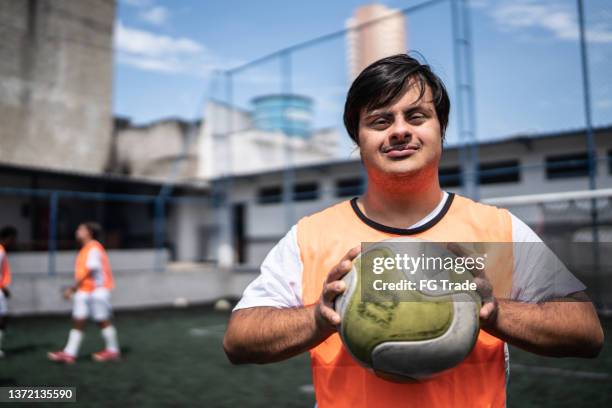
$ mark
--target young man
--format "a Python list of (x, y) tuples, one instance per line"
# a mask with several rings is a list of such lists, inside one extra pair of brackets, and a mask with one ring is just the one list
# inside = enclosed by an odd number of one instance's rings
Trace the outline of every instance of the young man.
[(82, 334), (88, 318), (92, 318), (99, 326), (106, 346), (104, 350), (94, 353), (92, 357), (97, 362), (116, 361), (120, 360), (120, 353), (116, 331), (110, 320), (112, 312), (110, 301), (110, 292), (114, 287), (114, 282), (108, 257), (104, 248), (97, 239), (101, 230), (100, 226), (93, 222), (87, 222), (79, 225), (76, 231), (76, 238), (81, 248), (76, 260), (75, 269), (75, 285), (66, 289), (63, 295), (68, 300), (73, 298), (73, 327), (69, 334), (67, 344), (63, 350), (48, 353), (48, 358), (53, 361), (70, 364), (75, 363), (84, 334)]
[(8, 226), (0, 229), (0, 358), (4, 357), (4, 353), (2, 350), (2, 344), (5, 328), (6, 330), (6, 315), (8, 311), (7, 304), (7, 300), (10, 296), (9, 286), (11, 282), (11, 272), (6, 251), (12, 247), (15, 244), (17, 236), (17, 231), (14, 227)]
[[(481, 330), (472, 353), (458, 366), (426, 382), (402, 384), (381, 379), (355, 362), (344, 347), (336, 331), (340, 319), (333, 307), (334, 298), (346, 289), (341, 277), (350, 270), (362, 242), (372, 242), (399, 236), (410, 236), (438, 242), (531, 242), (540, 240), (527, 226), (506, 210), (473, 202), (467, 198), (442, 191), (437, 177), (450, 105), (444, 85), (429, 67), (406, 55), (400, 54), (377, 61), (365, 69), (352, 84), (345, 103), (344, 122), (349, 134), (358, 146), (368, 179), (368, 188), (363, 196), (337, 204), (300, 220), (272, 250), (263, 262), (260, 275), (245, 291), (230, 320), (224, 340), (226, 354), (232, 363), (266, 363), (282, 360), (310, 350), (316, 399), (319, 407), (504, 407), (506, 403), (507, 342), (539, 354), (561, 356), (596, 356), (602, 347), (603, 333), (592, 304), (588, 301), (542, 302), (521, 298), (521, 294), (537, 294), (543, 299), (570, 297), (584, 299), (584, 286), (572, 276), (566, 276), (555, 292), (548, 288), (512, 288), (512, 294), (494, 286), (492, 295), (485, 279), (481, 280), (478, 291), (484, 296), (480, 314)], [(524, 254), (515, 254), (513, 264), (525, 277), (537, 272)], [(531, 279), (523, 279), (524, 285), (530, 285)]]

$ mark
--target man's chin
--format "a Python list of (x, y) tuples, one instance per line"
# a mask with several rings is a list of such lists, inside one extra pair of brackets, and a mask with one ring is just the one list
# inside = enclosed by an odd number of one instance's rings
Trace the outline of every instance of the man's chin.
[(418, 174), (424, 171), (426, 167), (405, 161), (399, 162), (387, 164), (380, 167), (380, 171), (384, 174), (389, 176), (402, 177), (410, 177)]

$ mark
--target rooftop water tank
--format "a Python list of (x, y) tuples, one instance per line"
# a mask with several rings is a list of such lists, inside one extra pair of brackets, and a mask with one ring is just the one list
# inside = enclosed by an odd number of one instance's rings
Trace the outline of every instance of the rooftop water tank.
[(257, 97), (252, 100), (254, 108), (254, 122), (257, 129), (268, 131), (281, 131), (289, 135), (305, 138), (310, 137), (312, 130), (312, 100), (304, 96), (289, 94), (274, 94)]

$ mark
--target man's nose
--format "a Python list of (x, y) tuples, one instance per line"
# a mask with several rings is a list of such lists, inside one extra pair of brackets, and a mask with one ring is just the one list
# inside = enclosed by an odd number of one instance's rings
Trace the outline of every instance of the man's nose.
[(403, 142), (407, 139), (410, 139), (411, 135), (411, 129), (409, 123), (403, 118), (399, 118), (394, 121), (391, 131), (390, 140), (393, 143), (398, 143)]

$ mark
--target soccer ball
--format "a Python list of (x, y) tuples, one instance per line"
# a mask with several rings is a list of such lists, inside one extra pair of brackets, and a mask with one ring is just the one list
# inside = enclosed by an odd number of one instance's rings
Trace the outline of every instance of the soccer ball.
[[(459, 273), (459, 257), (441, 245), (411, 238), (402, 237), (379, 242), (368, 247), (354, 260), (352, 270), (344, 276), (346, 291), (335, 299), (335, 309), (342, 319), (338, 330), (344, 345), (353, 357), (363, 366), (374, 371), (377, 376), (390, 380), (402, 382), (424, 380), (432, 377), (459, 364), (472, 351), (479, 332), (479, 314), (481, 299), (476, 292), (472, 274), (464, 269)], [(386, 261), (386, 266), (393, 265), (381, 273), (381, 259), (405, 260), (407, 255), (421, 264)], [(452, 285), (460, 290), (448, 289)]]

